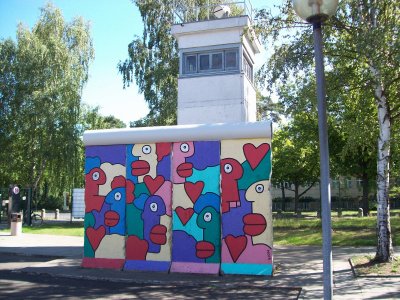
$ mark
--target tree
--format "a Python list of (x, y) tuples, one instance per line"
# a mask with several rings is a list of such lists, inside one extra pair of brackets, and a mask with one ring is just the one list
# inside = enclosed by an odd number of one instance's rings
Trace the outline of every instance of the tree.
[(107, 116), (103, 116), (99, 114), (99, 107), (95, 107), (93, 108), (88, 106), (84, 106), (82, 111), (83, 111), (82, 121), (83, 121), (82, 127), (86, 130), (105, 129), (122, 128), (126, 128), (126, 124), (121, 120), (111, 115)]
[[(177, 6), (189, 8), (185, 16), (190, 20), (205, 17), (208, 11), (204, 9), (205, 6), (221, 2), (216, 0), (189, 0), (171, 1), (163, 0), (159, 1), (145, 0), (131, 0), (139, 9), (144, 26), (142, 37), (136, 36), (132, 42), (128, 45), (128, 59), (118, 64), (118, 69), (122, 76), (124, 87), (130, 85), (134, 80), (148, 104), (150, 111), (148, 115), (139, 121), (131, 122), (130, 127), (136, 127), (177, 124), (177, 86), (179, 70), (179, 55), (177, 42), (170, 32), (174, 17), (174, 11)], [(231, 5), (232, 13), (238, 13), (242, 12), (235, 5)], [(193, 9), (195, 6), (204, 7), (198, 11)]]
[(274, 123), (276, 124), (280, 122), (281, 121), (281, 117), (284, 112), (284, 109), (282, 103), (278, 102), (274, 102), (271, 98), (271, 97), (263, 95), (262, 94), (259, 90), (257, 90), (256, 97), (257, 103), (256, 101), (257, 109), (257, 120), (269, 120)]
[[(274, 181), (278, 183), (282, 186), (285, 181), (294, 186), (294, 188), (286, 188), (294, 192), (294, 209), (296, 213), (299, 209), (299, 198), (303, 195), (319, 180), (318, 148), (317, 127), (316, 119), (307, 114), (298, 114), (296, 118), (274, 134), (273, 142), (274, 164)], [(307, 188), (302, 192), (299, 191), (300, 185)]]
[(135, 36), (134, 40), (128, 45), (129, 58), (124, 61), (119, 63), (118, 68), (123, 77), (123, 81), (124, 87), (129, 85), (134, 79), (140, 91), (143, 95), (148, 104), (150, 111), (148, 115), (143, 119), (136, 122), (132, 122), (130, 126), (148, 126), (172, 124), (176, 124), (177, 90), (177, 81), (179, 70), (179, 60), (176, 40), (170, 35), (171, 20), (173, 20), (173, 2), (164, 0), (160, 1), (144, 0), (136, 0), (132, 1), (139, 9), (144, 27), (142, 37)]
[[(337, 99), (332, 98), (340, 92), (344, 96), (350, 91), (357, 90), (364, 100), (375, 104), (378, 124), (378, 139), (377, 186), (378, 216), (377, 228), (378, 238), (376, 260), (381, 261), (387, 261), (391, 259), (393, 254), (388, 197), (391, 133), (391, 125), (400, 115), (400, 105), (399, 101), (400, 91), (400, 40), (393, 37), (398, 37), (400, 22), (400, 1), (350, 0), (340, 2), (337, 14), (324, 25), (324, 42), (328, 77), (335, 78), (328, 82), (328, 106), (329, 112)], [(295, 77), (312, 78), (313, 55), (311, 39), (312, 35), (310, 26), (299, 23), (292, 8), (291, 1), (285, 1), (279, 8), (281, 13), (276, 17), (272, 16), (270, 12), (263, 10), (258, 14), (260, 32), (264, 39), (275, 44), (274, 52), (269, 62), (261, 71), (261, 78), (267, 81), (270, 88), (276, 85), (284, 85), (289, 82)], [(359, 101), (357, 104), (361, 114), (365, 112), (362, 108), (363, 101)], [(370, 116), (364, 115), (365, 120)], [(338, 85), (333, 83), (342, 83)]]
[[(376, 117), (376, 108), (370, 99), (369, 95), (363, 90), (348, 90), (346, 97), (340, 100), (344, 107), (340, 113), (336, 112), (342, 133), (343, 146), (340, 152), (341, 170), (343, 175), (350, 175), (362, 179), (362, 207), (365, 215), (369, 215), (369, 189), (371, 179), (376, 178), (377, 151), (376, 142), (378, 135), (378, 123)], [(352, 76), (348, 76), (349, 83), (353, 78), (357, 78), (356, 73)]]
[(2, 176), (3, 180), (15, 182), (32, 187), (35, 193), (45, 179), (49, 184), (49, 193), (59, 194), (66, 189), (72, 187), (76, 181), (83, 178), (79, 161), (82, 156), (81, 132), (77, 126), (80, 116), (81, 92), (88, 79), (88, 71), (89, 65), (94, 56), (94, 52), (88, 24), (81, 18), (76, 18), (71, 23), (66, 23), (60, 10), (48, 3), (41, 11), (40, 18), (31, 31), (21, 24), (18, 26), (16, 43), (10, 40), (0, 41), (0, 52), (8, 54), (2, 57), (0, 82), (1, 113), (5, 120), (0, 130), (2, 139), (1, 143), (6, 145), (6, 149), (2, 149), (8, 156), (1, 156), (2, 164), (8, 167), (3, 172), (13, 171), (10, 176)]
[[(11, 109), (12, 101), (15, 96), (15, 90), (16, 80), (14, 74), (14, 62), (16, 59), (16, 45), (10, 40), (6, 40), (4, 41), (0, 41), (0, 150), (0, 161), (5, 162), (9, 160), (12, 141), (12, 136), (10, 133), (12, 129), (12, 118)], [(0, 182), (5, 183), (5, 182), (9, 183), (8, 178), (14, 173), (11, 167), (10, 169), (8, 164), (2, 164), (0, 171)]]

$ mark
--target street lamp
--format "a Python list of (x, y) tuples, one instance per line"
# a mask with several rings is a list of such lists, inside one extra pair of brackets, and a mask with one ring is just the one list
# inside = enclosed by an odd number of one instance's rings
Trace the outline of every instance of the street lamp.
[(315, 53), (315, 67), (317, 86), (318, 114), (320, 152), (320, 176), (321, 186), (320, 184), (321, 195), (323, 247), (323, 271), (324, 293), (324, 299), (329, 300), (333, 298), (332, 261), (331, 228), (331, 203), (330, 190), (329, 167), (329, 160), (328, 137), (327, 127), (326, 104), (325, 78), (324, 71), (322, 44), (322, 37), (321, 24), (336, 12), (338, 0), (293, 0), (293, 7), (299, 17), (313, 24), (314, 47)]

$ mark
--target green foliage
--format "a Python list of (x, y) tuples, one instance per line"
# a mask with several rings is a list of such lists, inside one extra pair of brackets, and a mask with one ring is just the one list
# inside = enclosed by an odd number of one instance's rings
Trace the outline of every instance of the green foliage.
[(273, 167), (274, 173), (273, 180), (276, 184), (286, 182), (294, 185), (295, 201), (295, 210), (298, 210), (298, 203), (300, 198), (308, 189), (299, 194), (299, 187), (304, 186), (310, 188), (319, 180), (319, 172), (318, 155), (319, 151), (317, 135), (318, 131), (316, 119), (309, 114), (299, 114), (293, 120), (274, 134), (272, 143), (274, 156)]
[(126, 124), (121, 120), (111, 115), (109, 116), (102, 116), (99, 112), (99, 107), (93, 108), (83, 104), (82, 115), (82, 122), (81, 126), (82, 126), (84, 130), (106, 129), (121, 128), (125, 128)]
[[(398, 146), (391, 140), (391, 136), (398, 139), (399, 135), (398, 128), (394, 123), (400, 116), (400, 42), (398, 38), (400, 26), (400, 0), (369, 1), (349, 0), (340, 2), (337, 13), (323, 25), (327, 88), (327, 101), (331, 124), (338, 128), (341, 149), (338, 164), (349, 175), (362, 175), (364, 182), (364, 203), (368, 209), (368, 180), (375, 175), (373, 164), (377, 163), (377, 201), (382, 208), (379, 212), (378, 251), (377, 255), (389, 260), (391, 245), (391, 234), (389, 216), (386, 210), (388, 204), (389, 160), (398, 155), (389, 148), (394, 145), (394, 150), (398, 150)], [(313, 47), (311, 26), (299, 21), (294, 12), (291, 1), (286, 0), (278, 7), (279, 13), (275, 16), (265, 9), (257, 13), (258, 29), (266, 45), (273, 46), (271, 59), (260, 69), (258, 76), (270, 91), (276, 91), (290, 116), (309, 110), (315, 97), (295, 97), (302, 94), (306, 95), (315, 83), (313, 64)], [(398, 163), (399, 159), (395, 158), (394, 162)], [(392, 135), (393, 129), (398, 129)]]
[[(376, 142), (378, 135), (377, 109), (374, 92), (375, 88), (374, 81), (379, 80), (385, 87), (385, 94), (393, 104), (390, 108), (390, 117), (397, 117), (400, 108), (398, 104), (400, 85), (400, 64), (399, 55), (400, 45), (398, 39), (392, 40), (399, 28), (399, 1), (361, 2), (363, 1), (342, 1), (335, 16), (327, 21), (323, 28), (325, 49), (328, 110), (334, 125), (339, 127), (342, 134), (343, 143), (340, 155), (342, 168), (349, 174), (359, 176), (366, 169), (374, 177), (374, 172), (371, 167), (376, 160), (377, 151)], [(309, 111), (315, 103), (315, 87), (312, 33), (311, 26), (302, 22), (295, 16), (291, 1), (285, 1), (279, 7), (279, 13), (276, 17), (266, 10), (260, 10), (257, 15), (257, 29), (266, 44), (271, 48), (271, 41), (274, 48), (272, 56), (259, 72), (259, 81), (269, 89), (277, 92), (287, 114), (292, 115), (299, 111)], [(368, 17), (373, 17), (376, 12), (377, 20), (386, 26), (373, 27)], [(372, 65), (381, 70), (382, 78), (373, 77), (370, 70)]]
[(16, 43), (10, 40), (0, 41), (1, 62), (0, 83), (1, 122), (0, 133), (1, 155), (0, 184), (4, 186), (11, 182), (16, 182), (24, 186), (31, 186), (37, 196), (44, 182), (48, 182), (49, 194), (58, 196), (75, 184), (83, 181), (81, 129), (77, 126), (81, 115), (80, 109), (81, 93), (88, 78), (88, 67), (94, 56), (94, 52), (88, 24), (80, 17), (69, 23), (65, 22), (60, 10), (49, 4), (41, 9), (40, 18), (31, 30), (21, 24), (18, 26)]
[[(129, 127), (139, 127), (176, 124), (177, 120), (177, 86), (179, 71), (179, 57), (177, 42), (170, 32), (174, 17), (174, 10), (176, 6), (186, 7), (185, 16), (188, 21), (206, 19), (208, 15), (206, 6), (222, 2), (213, 0), (189, 0), (171, 1), (163, 0), (159, 1), (145, 0), (131, 0), (138, 8), (140, 12), (143, 24), (143, 33), (141, 37), (135, 36), (133, 40), (128, 46), (128, 58), (124, 61), (119, 62), (118, 67), (122, 77), (124, 87), (130, 85), (133, 81), (138, 85), (139, 92), (143, 94), (150, 110), (149, 114), (140, 120), (131, 122)], [(243, 14), (243, 9), (231, 3), (232, 15)], [(192, 8), (201, 7), (199, 10)]]
[(173, 2), (164, 0), (161, 1), (142, 0), (138, 1), (132, 1), (138, 8), (141, 14), (142, 20), (144, 25), (142, 37), (136, 36), (132, 42), (128, 45), (129, 58), (124, 61), (119, 63), (118, 68), (123, 77), (124, 86), (128, 86), (135, 80), (140, 92), (144, 94), (144, 97), (148, 104), (150, 111), (148, 115), (144, 119), (131, 123), (131, 127), (176, 124), (177, 90), (177, 81), (179, 70), (179, 62), (177, 44), (175, 40), (170, 33), (171, 23), (173, 19)]
[(46, 195), (41, 195), (38, 202), (37, 208), (40, 209), (53, 210), (58, 209), (62, 209), (63, 205), (63, 200), (62, 196), (55, 196), (51, 195), (45, 196)]
[(271, 98), (272, 97), (262, 95), (260, 91), (257, 91), (256, 97), (257, 101), (256, 103), (257, 107), (257, 120), (269, 120), (275, 123), (279, 123), (281, 121), (281, 117), (283, 113), (284, 112), (282, 103), (278, 102), (273, 102)]

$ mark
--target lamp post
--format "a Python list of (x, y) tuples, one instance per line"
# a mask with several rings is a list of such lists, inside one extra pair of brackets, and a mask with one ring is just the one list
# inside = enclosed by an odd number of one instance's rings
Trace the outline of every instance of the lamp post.
[(322, 36), (321, 25), (325, 20), (336, 12), (338, 0), (293, 0), (293, 7), (299, 17), (305, 20), (313, 25), (314, 46), (315, 56), (315, 66), (317, 89), (318, 111), (320, 154), (321, 208), (323, 243), (323, 272), (324, 294), (324, 300), (331, 300), (333, 296), (332, 284), (333, 286), (331, 231), (331, 201), (330, 190), (329, 167), (329, 160), (328, 137), (327, 127), (326, 104), (325, 77), (324, 73)]

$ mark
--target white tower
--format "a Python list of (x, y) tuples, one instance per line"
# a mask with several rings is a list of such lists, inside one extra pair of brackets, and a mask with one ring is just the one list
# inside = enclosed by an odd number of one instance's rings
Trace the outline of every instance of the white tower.
[(177, 40), (180, 54), (180, 67), (178, 83), (178, 124), (222, 123), (256, 121), (256, 92), (253, 81), (253, 68), (255, 55), (261, 51), (261, 46), (252, 29), (251, 12), (248, 1), (237, 2), (234, 7), (226, 5), (213, 5), (193, 8), (181, 7), (177, 14), (180, 18), (172, 27), (172, 33)]

